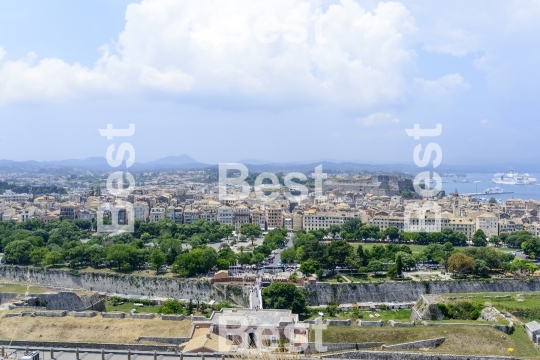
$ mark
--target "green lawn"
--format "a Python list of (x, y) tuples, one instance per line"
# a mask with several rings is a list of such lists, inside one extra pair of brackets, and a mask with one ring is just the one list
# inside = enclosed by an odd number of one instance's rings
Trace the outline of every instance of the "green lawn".
[[(362, 316), (361, 320), (368, 321), (377, 321), (381, 320), (385, 322), (389, 320), (400, 321), (409, 321), (411, 316), (412, 310), (383, 310), (385, 311), (369, 312), (359, 312)], [(357, 320), (351, 312), (339, 312), (336, 317), (331, 317), (325, 316), (325, 318), (334, 319), (350, 319), (353, 321)], [(314, 319), (315, 318), (320, 317), (316, 312), (310, 318)], [(370, 318), (369, 315), (373, 315), (376, 313), (381, 316), (377, 317)], [(317, 309), (317, 311), (321, 311), (327, 315), (325, 309)]]
[[(458, 294), (446, 295), (446, 297), (451, 296), (470, 296), (473, 298), (463, 299), (457, 299), (453, 301), (469, 301), (475, 304), (480, 304), (484, 305), (488, 303), (501, 311), (505, 310), (508, 311), (526, 311), (529, 315), (524, 316), (522, 320), (526, 322), (528, 321), (535, 320), (540, 321), (540, 296), (540, 292), (530, 293), (528, 294), (535, 294), (538, 296), (527, 296), (528, 293), (504, 293)], [(505, 296), (510, 294), (512, 298), (492, 298), (495, 296)], [(486, 298), (486, 296), (494, 296), (491, 298)], [(518, 297), (518, 294), (524, 295)]]
[[(442, 353), (472, 355), (484, 355), (513, 356), (531, 359), (536, 358), (540, 355), (526, 335), (525, 330), (518, 326), (512, 335), (507, 335), (497, 330), (490, 328), (482, 328), (462, 326), (448, 327), (428, 327), (420, 325), (410, 328), (396, 328), (386, 325), (382, 327), (362, 327), (354, 325), (348, 327), (330, 326), (323, 333), (323, 342), (339, 343), (383, 342), (388, 345), (441, 337), (445, 337), (445, 342), (438, 348), (426, 351), (432, 353)], [(509, 352), (509, 348), (513, 348), (514, 352)], [(314, 338), (312, 330), (312, 340)]]
[(114, 306), (109, 303), (111, 302), (107, 302), (106, 305), (106, 311), (109, 312), (124, 312), (129, 313), (132, 309), (136, 309), (138, 314), (139, 313), (157, 313), (159, 312), (160, 306), (144, 306), (140, 307), (136, 306), (135, 307), (133, 303), (125, 303), (121, 305)]

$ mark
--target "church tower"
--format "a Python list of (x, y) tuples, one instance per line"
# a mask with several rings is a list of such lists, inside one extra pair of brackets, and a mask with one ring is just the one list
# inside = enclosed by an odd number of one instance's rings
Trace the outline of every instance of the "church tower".
[(455, 191), (453, 195), (453, 213), (454, 217), (460, 217), (461, 215), (461, 213), (459, 205), (459, 194), (456, 188)]

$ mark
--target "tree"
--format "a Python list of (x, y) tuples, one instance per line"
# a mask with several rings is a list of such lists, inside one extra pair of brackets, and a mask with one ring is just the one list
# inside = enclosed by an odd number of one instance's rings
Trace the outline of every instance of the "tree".
[(58, 251), (49, 251), (44, 257), (42, 264), (45, 266), (54, 266), (58, 264), (62, 261), (63, 257), (62, 255), (63, 254)]
[(320, 269), (320, 263), (315, 260), (309, 259), (311, 260), (307, 260), (300, 265), (299, 271), (303, 273), (304, 275), (309, 276), (313, 274), (316, 274)]
[(155, 248), (157, 249), (153, 249), (150, 255), (150, 262), (152, 266), (152, 267), (156, 269), (156, 274), (157, 276), (162, 265), (166, 264), (166, 257), (164, 253), (159, 249)]
[(534, 253), (535, 255), (540, 254), (540, 239), (538, 238), (532, 238), (524, 242), (520, 245), (522, 249), (525, 254), (529, 255)]
[(30, 260), (33, 265), (37, 266), (42, 265), (43, 260), (48, 251), (45, 247), (41, 247), (37, 248), (34, 248), (30, 253)]
[(293, 283), (274, 282), (262, 291), (262, 297), (265, 309), (289, 309), (296, 314), (303, 314), (307, 313), (306, 301), (304, 295)]
[(188, 253), (183, 253), (178, 256), (172, 270), (182, 276), (193, 276), (193, 275), (206, 273), (217, 264), (217, 253), (212, 247), (205, 247), (204, 249), (198, 248), (194, 249)]
[(379, 272), (384, 270), (384, 266), (382, 262), (378, 260), (371, 260), (368, 265), (368, 267), (367, 265), (368, 271), (376, 273), (375, 274), (375, 275)]
[(493, 197), (491, 197), (488, 202), (490, 204), (496, 204), (497, 202), (497, 200)]
[(14, 240), (5, 246), (4, 251), (4, 261), (9, 264), (17, 264), (24, 265), (30, 263), (30, 253), (32, 249), (32, 245), (29, 241), (25, 240)]
[(389, 226), (384, 232), (385, 236), (389, 238), (390, 240), (394, 241), (398, 239), (399, 239), (399, 230), (398, 228), (394, 226)]
[(388, 269), (387, 276), (391, 278), (394, 278), (398, 277), (398, 273), (397, 266), (396, 264), (391, 264)]
[(450, 271), (459, 273), (460, 277), (463, 272), (467, 272), (474, 264), (474, 259), (462, 253), (454, 253), (448, 260), (448, 266)]
[(92, 266), (96, 267), (102, 264), (103, 260), (105, 257), (105, 251), (100, 245), (96, 244), (95, 244), (88, 247), (85, 252), (86, 254), (87, 259), (92, 265)]
[(345, 259), (354, 252), (354, 248), (344, 240), (337, 240), (333, 241), (328, 245), (327, 250), (328, 257), (327, 258), (332, 270), (335, 270), (336, 265), (345, 263)]
[(479, 276), (485, 277), (489, 275), (489, 267), (487, 266), (485, 261), (479, 259), (475, 259), (472, 268), (472, 273)]
[(290, 247), (283, 250), (280, 255), (282, 261), (286, 263), (292, 262), (296, 260), (296, 250), (292, 247)]
[(362, 266), (364, 266), (368, 264), (368, 259), (369, 261), (367, 254), (365, 253), (364, 252), (362, 245), (359, 245), (356, 250)]
[(487, 244), (487, 238), (483, 230), (479, 229), (474, 233), (472, 240), (473, 245), (476, 246), (486, 246)]
[(489, 242), (494, 245), (497, 246), (499, 246), (501, 242), (501, 241), (500, 237), (496, 235), (492, 235), (489, 239)]
[(402, 255), (398, 253), (396, 256), (396, 274), (399, 276), (401, 276), (403, 272), (403, 266)]
[(106, 257), (108, 260), (116, 262), (119, 271), (130, 259), (130, 253), (131, 253), (129, 245), (121, 244), (113, 244), (106, 249)]
[(245, 223), (241, 225), (240, 230), (239, 229), (240, 233), (241, 234), (250, 238), (252, 242), (252, 247), (254, 244), (254, 239), (262, 234), (262, 232), (261, 228), (257, 225), (250, 223)]
[(158, 311), (162, 314), (181, 314), (185, 313), (185, 309), (182, 303), (175, 299), (167, 299), (162, 305)]

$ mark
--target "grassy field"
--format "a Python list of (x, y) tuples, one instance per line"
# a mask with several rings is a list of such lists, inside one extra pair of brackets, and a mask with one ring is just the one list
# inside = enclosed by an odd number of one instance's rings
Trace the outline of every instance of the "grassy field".
[(131, 303), (127, 303), (120, 305), (114, 306), (109, 303), (111, 302), (107, 302), (106, 305), (106, 311), (109, 312), (124, 312), (129, 313), (132, 309), (136, 309), (138, 314), (139, 313), (158, 313), (160, 308), (160, 306), (146, 306), (138, 307), (133, 305), (135, 304)]
[[(384, 310), (375, 312), (381, 316), (370, 318), (369, 315), (374, 315), (374, 312), (360, 312), (362, 315), (362, 320), (369, 321), (376, 321), (381, 320), (386, 321), (390, 320), (401, 321), (409, 321), (411, 316), (412, 310)], [(325, 318), (334, 319), (351, 319), (352, 321), (356, 321), (356, 319), (351, 312), (342, 312), (338, 313), (336, 317), (331, 317), (325, 316)], [(320, 316), (316, 313), (309, 317), (313, 319)], [(327, 315), (323, 308), (319, 311), (321, 311)]]
[[(382, 342), (389, 344), (395, 344), (440, 337), (446, 337), (445, 343), (438, 348), (427, 352), (472, 355), (484, 355), (515, 356), (523, 358), (536, 358), (540, 355), (528, 338), (523, 328), (517, 327), (513, 335), (506, 335), (497, 330), (489, 328), (479, 328), (462, 326), (448, 327), (428, 327), (420, 325), (412, 328), (395, 328), (386, 325), (378, 328), (353, 326), (346, 327), (329, 326), (327, 330), (323, 331), (323, 341), (331, 343)], [(513, 353), (508, 352), (509, 347), (514, 349)]]
[(76, 318), (70, 317), (57, 318), (35, 317), (23, 317), (1, 318), (5, 312), (0, 312), (0, 339), (8, 340), (12, 339), (23, 340), (31, 340), (103, 343), (135, 343), (135, 339), (140, 336), (181, 337), (189, 336), (191, 325), (190, 320), (178, 321), (164, 321), (158, 318), (150, 320), (133, 319), (129, 318), (123, 319), (105, 319), (98, 315), (92, 318)]
[[(535, 320), (540, 321), (540, 302), (540, 292), (532, 293), (537, 295), (535, 296), (527, 296), (527, 293), (487, 293), (477, 294), (479, 293), (471, 294), (453, 294), (450, 296), (462, 296), (471, 297), (466, 299), (457, 299), (453, 301), (469, 301), (475, 304), (491, 305), (501, 311), (505, 310), (508, 311), (525, 311), (536, 310), (537, 317), (526, 317), (521, 319), (524, 321), (528, 321)], [(505, 296), (510, 294), (511, 298), (492, 298), (495, 296)], [(451, 295), (446, 295), (446, 298)]]
[(24, 294), (28, 290), (29, 293), (37, 294), (38, 293), (43, 293), (51, 291), (47, 289), (34, 286), (27, 287), (27, 285), (19, 284), (8, 284), (6, 285), (0, 285), (0, 292), (6, 293), (7, 292), (11, 292), (19, 294)]

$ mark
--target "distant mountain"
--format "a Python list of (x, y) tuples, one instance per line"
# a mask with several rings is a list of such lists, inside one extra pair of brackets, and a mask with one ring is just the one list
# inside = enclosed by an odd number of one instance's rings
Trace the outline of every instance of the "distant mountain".
[[(247, 159), (238, 161), (246, 165), (251, 173), (272, 172), (290, 172), (297, 171), (306, 173), (314, 171), (315, 167), (322, 165), (323, 171), (352, 171), (356, 172), (385, 173), (400, 172), (414, 175), (426, 169), (419, 168), (413, 163), (406, 163), (382, 164), (354, 162), (341, 162), (337, 160), (330, 159), (315, 161), (299, 161), (284, 163), (279, 163), (253, 159)], [(26, 161), (0, 160), (0, 171), (8, 171), (12, 172), (23, 171), (38, 171), (59, 170), (63, 173), (68, 173), (74, 169), (107, 172), (120, 170), (124, 167), (112, 168), (103, 157), (91, 157), (86, 159), (73, 159), (50, 161)], [(191, 169), (216, 168), (217, 164), (207, 164), (199, 162), (188, 155), (184, 154), (179, 156), (170, 156), (147, 162), (136, 162), (129, 170), (133, 172), (160, 171), (170, 171)], [(487, 173), (503, 172), (511, 170), (519, 172), (540, 172), (540, 164), (520, 164), (486, 163), (473, 165), (461, 165), (443, 164), (434, 170), (440, 174), (449, 173), (476, 173), (480, 172)]]
[(178, 156), (170, 156), (152, 161), (144, 163), (146, 165), (176, 165), (197, 164), (202, 164), (202, 163), (195, 160), (191, 157), (185, 154)]
[[(111, 171), (115, 169), (110, 166), (105, 157), (92, 157), (85, 159), (74, 159), (50, 161), (24, 161), (0, 160), (0, 170), (6, 170), (17, 171), (15, 170), (27, 171), (47, 169), (73, 169), (99, 171)], [(208, 167), (209, 165), (201, 163), (187, 155), (171, 156), (144, 163), (140, 162), (136, 162), (129, 170), (138, 172), (147, 171), (168, 171), (180, 169), (198, 169)]]

